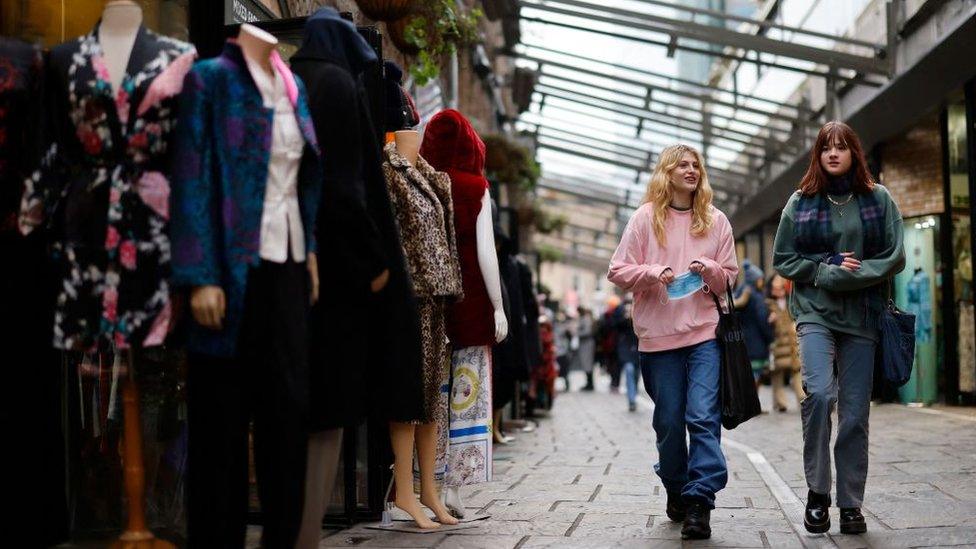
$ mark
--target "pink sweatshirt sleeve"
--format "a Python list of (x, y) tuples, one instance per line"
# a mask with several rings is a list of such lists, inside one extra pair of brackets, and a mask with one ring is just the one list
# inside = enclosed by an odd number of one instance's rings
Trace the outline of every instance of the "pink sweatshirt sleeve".
[(631, 219), (611, 260), (609, 271), (607, 277), (609, 281), (624, 290), (637, 293), (648, 290), (660, 282), (659, 277), (669, 266), (654, 264), (645, 264), (645, 253), (647, 244), (649, 225), (644, 218), (643, 212), (638, 211)]
[(718, 251), (715, 257), (700, 257), (697, 261), (701, 262), (705, 267), (703, 274), (703, 280), (713, 292), (719, 295), (724, 295), (726, 283), (734, 283), (738, 273), (738, 265), (732, 229), (730, 223), (724, 214), (717, 213), (714, 229), (718, 231), (719, 243)]

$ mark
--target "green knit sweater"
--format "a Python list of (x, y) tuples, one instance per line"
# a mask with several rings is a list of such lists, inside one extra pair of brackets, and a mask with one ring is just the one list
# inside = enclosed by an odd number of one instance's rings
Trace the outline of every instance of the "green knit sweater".
[(905, 264), (903, 220), (897, 206), (886, 189), (877, 184), (872, 192), (884, 212), (883, 225), (885, 229), (883, 251), (873, 258), (863, 259), (863, 238), (858, 202), (856, 198), (843, 206), (831, 205), (831, 219), (834, 232), (838, 234), (835, 253), (851, 252), (862, 261), (861, 269), (854, 272), (823, 262), (819, 254), (803, 254), (796, 249), (794, 235), (794, 213), (800, 196), (798, 192), (792, 195), (783, 210), (774, 245), (774, 268), (782, 276), (794, 282), (789, 311), (797, 323), (815, 323), (840, 332), (878, 340), (878, 318), (883, 306), (884, 282), (902, 270)]

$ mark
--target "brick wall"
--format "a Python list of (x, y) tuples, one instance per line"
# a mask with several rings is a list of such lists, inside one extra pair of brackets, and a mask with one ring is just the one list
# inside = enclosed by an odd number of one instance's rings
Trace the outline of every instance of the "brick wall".
[(944, 212), (942, 142), (938, 116), (934, 114), (904, 134), (885, 143), (882, 152), (882, 182), (890, 191), (905, 218), (928, 214), (936, 214)]

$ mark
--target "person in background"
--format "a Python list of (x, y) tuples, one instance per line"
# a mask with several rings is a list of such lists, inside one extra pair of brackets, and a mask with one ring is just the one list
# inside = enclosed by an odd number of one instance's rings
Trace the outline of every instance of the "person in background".
[(586, 377), (586, 383), (582, 390), (585, 391), (594, 391), (594, 371), (596, 344), (596, 336), (593, 316), (592, 311), (582, 306), (578, 310), (579, 315), (578, 330), (577, 332), (579, 340), (577, 352), (577, 357), (580, 368), (584, 373)]
[(556, 361), (558, 368), (558, 377), (563, 379), (564, 384), (564, 391), (568, 392), (570, 387), (569, 383), (570, 355), (570, 343), (572, 335), (569, 329), (568, 318), (561, 308), (556, 313), (556, 318), (554, 323), (549, 323), (549, 330), (553, 339)]
[(833, 409), (838, 408), (838, 431), (835, 444), (836, 488), (842, 534), (866, 533), (867, 524), (860, 510), (864, 495), (869, 459), (868, 427), (876, 348), (879, 337), (879, 321), (885, 305), (884, 285), (905, 267), (903, 219), (896, 204), (887, 189), (873, 180), (857, 134), (846, 124), (833, 120), (822, 127), (810, 154), (808, 168), (798, 187), (783, 209), (774, 244), (774, 266), (777, 272), (794, 283), (789, 310), (796, 321), (804, 387), (807, 395), (801, 404), (804, 445), (803, 454), (808, 496), (804, 525), (811, 533), (829, 532), (832, 476), (830, 448)]
[(610, 377), (610, 393), (618, 393), (622, 368), (619, 361), (617, 352), (618, 336), (616, 327), (617, 312), (621, 305), (620, 299), (612, 295), (607, 301), (606, 308), (601, 316), (597, 333), (598, 348), (600, 355), (600, 363)]
[(758, 388), (761, 376), (768, 367), (769, 361), (770, 346), (774, 340), (774, 336), (769, 320), (769, 313), (761, 287), (763, 282), (763, 272), (749, 260), (745, 259), (742, 264), (742, 283), (735, 291), (735, 306), (739, 313), (739, 317), (745, 340), (748, 356), (751, 362), (754, 377)]
[(615, 351), (617, 360), (621, 367), (621, 371), (625, 381), (628, 404), (628, 410), (633, 413), (637, 408), (636, 402), (638, 391), (638, 380), (640, 373), (638, 366), (639, 362), (638, 339), (634, 331), (633, 320), (633, 301), (629, 296), (614, 312), (614, 329), (617, 335), (616, 347)]
[(769, 322), (773, 326), (774, 338), (771, 355), (771, 383), (773, 391), (774, 409), (780, 412), (787, 412), (786, 394), (784, 390), (787, 374), (790, 378), (790, 383), (798, 404), (806, 397), (801, 382), (799, 351), (795, 324), (788, 308), (788, 281), (778, 274), (773, 274), (766, 283), (767, 293), (767, 307), (770, 313)]
[(701, 153), (688, 145), (671, 145), (660, 153), (644, 199), (625, 229), (610, 264), (608, 280), (634, 296), (634, 322), (644, 386), (655, 405), (652, 425), (656, 433), (659, 462), (655, 468), (667, 491), (667, 516), (675, 521), (683, 521), (682, 537), (686, 539), (706, 539), (711, 536), (710, 511), (714, 508), (715, 494), (726, 486), (729, 474), (721, 446), (720, 349), (716, 336), (719, 315), (713, 300), (736, 276), (738, 269), (732, 228), (726, 216), (712, 205), (712, 193)]

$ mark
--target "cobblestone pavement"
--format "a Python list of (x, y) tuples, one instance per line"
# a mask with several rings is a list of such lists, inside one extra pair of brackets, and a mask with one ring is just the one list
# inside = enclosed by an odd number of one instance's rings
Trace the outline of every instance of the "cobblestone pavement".
[(600, 392), (560, 394), (550, 419), (542, 420), (536, 432), (520, 433), (513, 444), (495, 449), (495, 481), (463, 491), (469, 513), (492, 515), (477, 527), (448, 533), (416, 534), (379, 532), (360, 526), (326, 535), (320, 547), (434, 547), (438, 548), (639, 547), (719, 546), (724, 547), (871, 547), (976, 546), (976, 418), (968, 410), (917, 411), (898, 405), (879, 405), (872, 408), (871, 464), (864, 510), (870, 531), (864, 536), (838, 535), (836, 508), (831, 535), (812, 536), (802, 531), (802, 506), (807, 494), (802, 470), (800, 425), (795, 403), (789, 412), (763, 415), (722, 436), (730, 471), (729, 486), (719, 494), (712, 516), (713, 538), (703, 542), (681, 542), (679, 524), (670, 522), (664, 514), (665, 492), (651, 470), (656, 457), (650, 423), (650, 401), (643, 396), (638, 412), (628, 413), (624, 396)]

